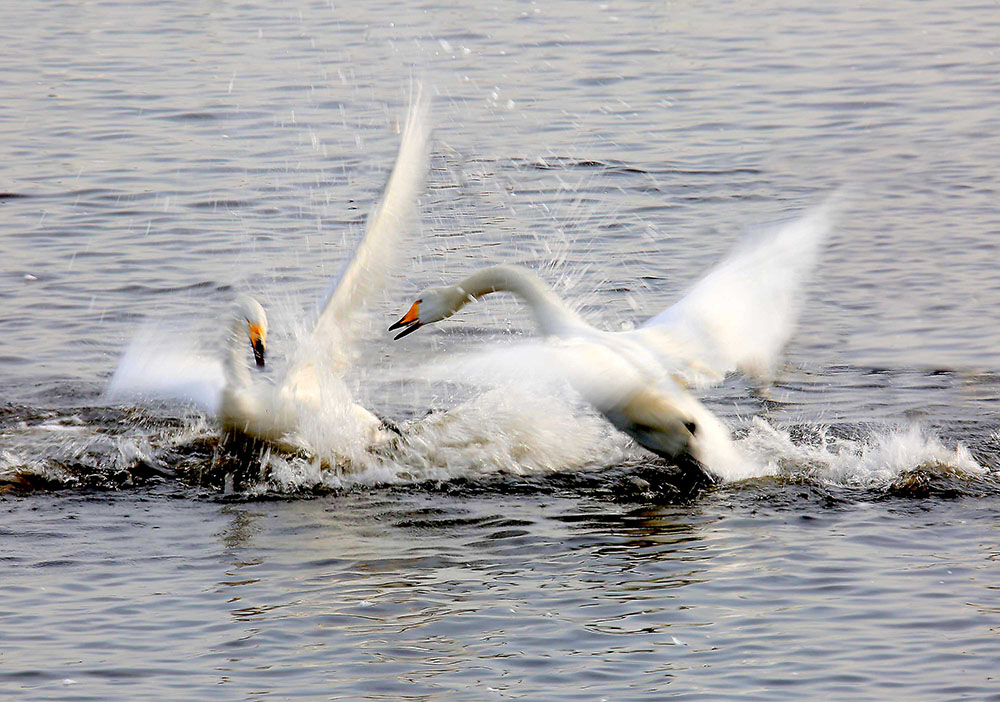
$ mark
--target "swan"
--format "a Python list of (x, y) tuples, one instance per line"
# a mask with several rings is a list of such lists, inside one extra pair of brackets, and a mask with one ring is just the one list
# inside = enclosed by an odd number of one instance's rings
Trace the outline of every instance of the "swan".
[[(288, 451), (305, 448), (298, 431), (306, 414), (315, 415), (323, 409), (323, 390), (338, 377), (317, 378), (316, 361), (307, 354), (299, 353), (301, 361), (291, 366), (280, 383), (255, 382), (246, 358), (246, 344), (248, 340), (256, 366), (260, 368), (265, 366), (267, 319), (263, 306), (252, 296), (244, 294), (237, 298), (230, 318), (227, 353), (222, 363), (223, 379), (217, 410), (219, 420), (226, 434), (262, 440)], [(382, 421), (371, 412), (357, 403), (350, 402), (348, 412), (355, 428), (370, 441), (382, 438)]]
[[(426, 288), (401, 318), (389, 327), (399, 340), (424, 326), (451, 317), (470, 302), (496, 292), (511, 292), (527, 306), (546, 343), (518, 361), (517, 373), (530, 366), (545, 366), (548, 372), (564, 379), (617, 428), (651, 451), (672, 460), (690, 455), (715, 478), (739, 478), (741, 462), (724, 424), (690, 393), (692, 389), (721, 382), (727, 374), (738, 370), (755, 379), (763, 379), (774, 371), (779, 355), (792, 334), (801, 305), (803, 286), (815, 265), (822, 244), (832, 224), (832, 198), (799, 218), (755, 237), (748, 237), (677, 302), (633, 330), (613, 332), (595, 329), (561, 299), (535, 272), (521, 266), (497, 265), (477, 271), (456, 284)], [(480, 359), (479, 366), (493, 369), (496, 356), (485, 363)]]
[(249, 294), (239, 295), (223, 323), (226, 348), (222, 358), (208, 358), (187, 348), (168, 353), (150, 345), (140, 334), (120, 361), (106, 393), (113, 400), (129, 397), (176, 400), (191, 404), (218, 418), (224, 432), (262, 440), (291, 451), (307, 448), (300, 432), (304, 425), (316, 423), (321, 410), (336, 420), (338, 432), (363, 436), (369, 443), (383, 436), (382, 423), (373, 413), (352, 401), (341, 378), (351, 363), (350, 347), (358, 332), (358, 312), (368, 299), (382, 290), (410, 219), (414, 218), (417, 198), (422, 188), (427, 168), (427, 150), (429, 137), (428, 104), (419, 86), (414, 91), (395, 164), (381, 199), (367, 221), (365, 232), (348, 264), (330, 287), (318, 309), (311, 328), (291, 354), (288, 368), (276, 384), (254, 376), (248, 363), (251, 355), (258, 369), (266, 364), (268, 322), (264, 307)]

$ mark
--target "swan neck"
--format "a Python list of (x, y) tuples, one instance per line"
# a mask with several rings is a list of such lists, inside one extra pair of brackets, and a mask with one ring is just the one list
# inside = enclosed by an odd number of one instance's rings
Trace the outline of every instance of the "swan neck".
[(465, 294), (465, 301), (482, 297), (490, 293), (503, 291), (512, 293), (528, 306), (543, 334), (547, 336), (569, 334), (588, 327), (579, 315), (557, 296), (555, 292), (532, 271), (519, 267), (507, 265), (500, 265), (481, 270), (460, 282), (458, 286)]
[(224, 370), (228, 385), (246, 385), (250, 383), (250, 373), (246, 358), (246, 351), (247, 337), (244, 331), (245, 322), (239, 314), (234, 314), (231, 319), (227, 339), (227, 352), (225, 356)]

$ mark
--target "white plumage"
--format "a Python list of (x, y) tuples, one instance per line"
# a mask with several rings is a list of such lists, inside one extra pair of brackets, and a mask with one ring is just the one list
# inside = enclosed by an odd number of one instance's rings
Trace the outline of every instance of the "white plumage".
[(151, 346), (148, 334), (136, 338), (121, 360), (106, 393), (111, 400), (131, 398), (178, 401), (192, 404), (218, 417), (224, 429), (290, 448), (302, 448), (301, 428), (316, 421), (320, 413), (329, 418), (329, 430), (377, 439), (381, 422), (366, 409), (353, 402), (341, 379), (351, 362), (350, 348), (357, 336), (358, 311), (375, 294), (382, 291), (408, 227), (415, 217), (416, 203), (426, 175), (429, 133), (428, 106), (418, 87), (407, 118), (397, 159), (380, 202), (368, 219), (366, 231), (348, 265), (330, 287), (311, 330), (289, 355), (289, 366), (277, 384), (254, 376), (248, 364), (251, 350), (257, 343), (258, 364), (262, 365), (268, 322), (263, 307), (250, 296), (240, 296), (225, 322), (227, 350), (221, 360), (183, 349), (166, 350)]

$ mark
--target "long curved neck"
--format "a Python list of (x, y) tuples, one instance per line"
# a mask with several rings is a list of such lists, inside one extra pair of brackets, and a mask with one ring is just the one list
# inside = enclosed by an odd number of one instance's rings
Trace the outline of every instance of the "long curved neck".
[(238, 314), (233, 314), (230, 323), (226, 340), (227, 350), (223, 364), (227, 385), (233, 387), (249, 385), (251, 381), (250, 371), (247, 362), (247, 350), (248, 338), (245, 332), (246, 321)]
[(478, 271), (456, 284), (465, 295), (465, 299), (478, 298), (494, 292), (504, 291), (513, 293), (529, 307), (543, 335), (548, 336), (572, 335), (592, 328), (582, 318), (556, 295), (554, 291), (533, 272), (528, 269), (509, 265), (498, 265)]

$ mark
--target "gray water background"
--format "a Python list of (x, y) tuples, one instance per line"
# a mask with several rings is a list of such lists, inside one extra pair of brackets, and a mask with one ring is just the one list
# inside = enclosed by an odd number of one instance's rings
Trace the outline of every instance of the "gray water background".
[[(237, 290), (252, 290), (268, 303), (277, 349), (344, 261), (391, 166), (412, 77), (435, 91), (433, 169), (421, 219), (394, 287), (375, 308), (356, 394), (381, 415), (403, 422), (444, 401), (433, 389), (410, 389), (392, 371), (429, 356), (531, 329), (527, 318), (501, 298), (449, 324), (391, 345), (382, 328), (422, 288), (496, 261), (540, 266), (591, 321), (607, 328), (642, 320), (671, 302), (748, 230), (797, 213), (842, 186), (851, 192), (815, 279), (784, 370), (766, 402), (735, 381), (709, 394), (709, 406), (733, 423), (757, 414), (779, 428), (834, 424), (849, 434), (916, 420), (950, 446), (962, 441), (987, 468), (997, 468), (1000, 376), (1000, 223), (996, 188), (1000, 150), (1000, 13), (995, 3), (895, 2), (868, 4), (729, 3), (204, 3), (20, 2), (0, 10), (0, 218), (4, 258), (0, 279), (0, 382), (6, 390), (3, 467), (13, 472), (66, 451), (51, 425), (101, 437), (134, 412), (106, 407), (101, 395), (121, 351), (146, 317), (181, 319), (210, 340)], [(682, 505), (616, 493), (622, 466), (579, 478), (350, 489), (310, 499), (244, 502), (173, 484), (97, 492), (72, 486), (3, 497), (0, 692), (9, 699), (873, 699), (999, 699), (998, 493), (993, 482), (929, 472), (925, 493), (811, 482), (805, 465), (788, 479), (727, 486)], [(141, 419), (151, 435), (188, 419), (160, 412)]]

